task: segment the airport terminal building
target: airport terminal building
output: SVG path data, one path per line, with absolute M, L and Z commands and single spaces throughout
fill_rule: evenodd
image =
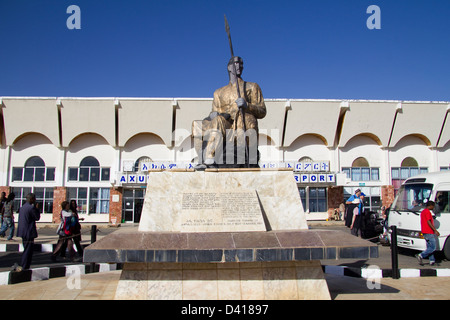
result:
M 59 222 L 61 201 L 75 199 L 79 207 L 79 214 L 89 223 L 122 223 L 139 221 L 148 178 L 146 172 L 153 168 L 191 168 L 197 159 L 191 134 L 192 121 L 204 119 L 209 113 L 212 105 L 212 98 L 89 98 L 21 97 L 0 97 L 0 191 L 16 193 L 16 210 L 29 192 L 34 192 L 43 210 L 41 222 Z M 392 202 L 396 191 L 404 180 L 419 173 L 450 170 L 450 102 L 348 100 L 266 99 L 267 116 L 259 121 L 259 136 L 260 166 L 264 168 L 292 168 L 307 220 L 323 220 L 358 187 L 366 194 L 365 207 L 374 211 Z

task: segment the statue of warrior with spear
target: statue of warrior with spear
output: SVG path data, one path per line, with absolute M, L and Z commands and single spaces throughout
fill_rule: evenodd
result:
M 201 132 L 202 140 L 201 151 L 197 141 L 196 148 L 202 163 L 196 168 L 201 169 L 207 167 L 258 167 L 259 154 L 258 149 L 258 119 L 264 118 L 266 114 L 266 109 L 261 89 L 256 83 L 243 81 L 241 77 L 243 69 L 243 58 L 234 55 L 228 22 L 225 15 L 225 25 L 228 36 L 231 53 L 231 58 L 228 63 L 227 68 L 229 76 L 229 84 L 215 91 L 211 114 L 201 122 L 201 129 L 194 120 L 193 129 L 194 139 L 199 137 Z

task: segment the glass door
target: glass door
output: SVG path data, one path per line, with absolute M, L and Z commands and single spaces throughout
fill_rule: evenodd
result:
M 145 189 L 140 188 L 136 189 L 124 189 L 123 198 L 123 203 L 122 218 L 123 222 L 139 223 L 141 215 L 145 194 Z

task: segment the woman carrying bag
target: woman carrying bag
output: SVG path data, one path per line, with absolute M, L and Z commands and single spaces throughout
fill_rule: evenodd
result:
M 83 257 L 83 248 L 81 244 L 81 226 L 79 222 L 84 220 L 84 218 L 79 218 L 78 213 L 76 200 L 71 200 L 70 203 L 70 209 L 76 219 L 76 224 L 74 228 L 74 230 L 73 241 L 76 247 L 79 257 Z
M 70 211 L 69 202 L 64 200 L 61 204 L 62 211 L 61 214 L 61 223 L 57 231 L 58 236 L 59 234 L 59 239 L 57 244 L 52 254 L 52 261 L 56 261 L 57 255 L 61 253 L 61 251 L 67 247 L 69 248 L 69 256 L 72 261 L 74 256 L 73 241 L 73 231 L 75 218 L 73 213 Z

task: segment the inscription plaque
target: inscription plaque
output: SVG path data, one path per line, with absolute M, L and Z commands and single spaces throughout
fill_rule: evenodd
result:
M 261 209 L 256 192 L 255 190 L 239 189 L 239 191 L 235 190 L 217 190 L 213 191 L 209 190 L 194 190 L 182 193 L 181 214 L 181 232 L 202 232 L 213 231 L 217 232 L 224 231 L 266 231 Z

